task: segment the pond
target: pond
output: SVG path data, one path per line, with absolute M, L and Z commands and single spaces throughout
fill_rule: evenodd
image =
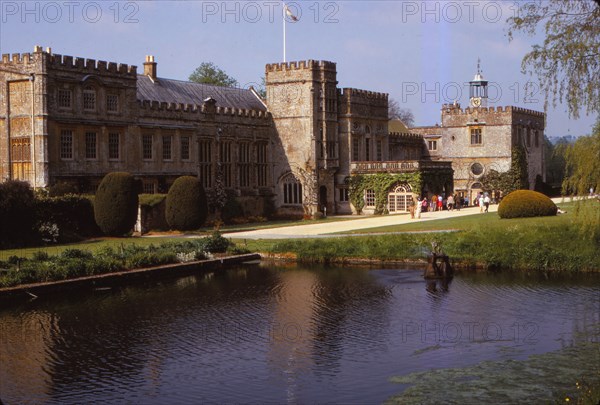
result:
M 550 401 L 568 391 L 582 378 L 598 378 L 600 359 L 600 277 L 596 275 L 554 279 L 510 273 L 458 274 L 448 286 L 427 286 L 419 269 L 322 268 L 260 264 L 165 281 L 43 298 L 0 309 L 0 399 L 6 403 L 46 403 L 77 404 L 94 402 L 159 404 L 172 403 L 386 403 L 480 403 Z

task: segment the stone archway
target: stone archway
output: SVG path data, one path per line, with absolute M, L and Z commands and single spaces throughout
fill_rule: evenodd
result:
M 388 211 L 390 214 L 399 213 L 404 213 L 409 211 L 409 202 L 413 199 L 412 190 L 409 184 L 397 184 L 388 195 Z

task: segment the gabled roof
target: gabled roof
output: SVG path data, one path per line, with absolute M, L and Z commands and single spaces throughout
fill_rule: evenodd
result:
M 266 107 L 262 103 L 252 91 L 248 89 L 224 87 L 199 83 L 182 81 L 170 79 L 158 78 L 153 82 L 148 76 L 142 75 L 138 75 L 137 80 L 137 99 L 164 102 L 202 105 L 206 98 L 211 97 L 215 99 L 217 106 L 242 109 L 266 111 Z

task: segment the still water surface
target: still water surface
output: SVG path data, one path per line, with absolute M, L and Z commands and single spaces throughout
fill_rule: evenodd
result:
M 485 397 L 490 401 L 526 401 L 528 397 L 549 399 L 562 389 L 556 381 L 571 385 L 577 375 L 594 369 L 592 365 L 568 364 L 564 376 L 557 362 L 565 362 L 553 355 L 572 349 L 592 364 L 600 364 L 600 353 L 596 348 L 600 339 L 600 277 L 592 276 L 576 279 L 549 280 L 513 274 L 474 274 L 457 276 L 445 292 L 440 285 L 435 292 L 427 289 L 419 270 L 391 269 L 277 267 L 260 265 L 142 285 L 49 298 L 0 309 L 0 397 L 6 404 L 21 403 L 81 404 L 94 402 L 159 404 L 172 403 L 381 403 L 391 399 L 401 402 L 441 402 L 455 394 L 476 404 L 481 397 L 481 384 L 496 385 L 474 374 L 455 376 L 458 382 L 442 389 L 417 385 L 442 371 L 472 370 L 486 364 L 498 373 L 505 369 L 502 381 L 514 393 L 523 377 L 513 365 L 526 365 L 543 378 L 528 384 L 529 391 L 515 397 Z M 546 359 L 546 371 L 535 369 L 530 360 Z M 474 379 L 479 380 L 479 391 L 468 392 Z M 544 376 L 544 371 L 557 376 L 553 381 Z

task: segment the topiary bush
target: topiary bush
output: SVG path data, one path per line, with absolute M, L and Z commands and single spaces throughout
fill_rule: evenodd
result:
M 539 192 L 528 190 L 517 190 L 510 193 L 505 197 L 501 201 L 498 208 L 498 215 L 502 218 L 535 217 L 536 216 L 552 216 L 557 214 L 557 207 L 550 198 Z
M 208 214 L 208 208 L 206 195 L 203 187 L 199 180 L 195 177 L 189 176 L 182 176 L 175 180 L 167 195 L 165 215 L 168 224 L 172 229 L 184 231 L 197 229 L 204 224 Z
M 123 172 L 114 172 L 106 175 L 100 184 L 96 193 L 94 201 L 94 214 L 95 220 L 103 233 L 113 236 L 121 236 L 131 231 L 137 219 L 138 203 L 138 195 L 135 182 L 131 174 Z

